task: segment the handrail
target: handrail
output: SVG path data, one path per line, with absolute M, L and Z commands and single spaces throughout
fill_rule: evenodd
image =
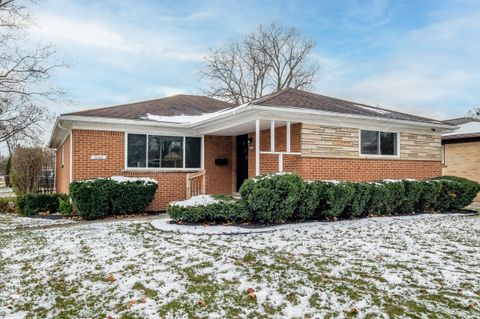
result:
M 201 195 L 205 194 L 206 184 L 205 180 L 206 172 L 205 170 L 201 170 L 201 171 L 193 173 L 190 173 L 186 174 L 186 198 L 188 199 L 192 197 L 193 196 Z

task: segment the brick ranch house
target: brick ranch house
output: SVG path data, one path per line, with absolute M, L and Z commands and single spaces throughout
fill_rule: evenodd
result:
M 245 178 L 269 172 L 296 172 L 308 180 L 329 179 L 360 181 L 409 178 L 422 179 L 441 175 L 441 133 L 457 128 L 452 124 L 289 88 L 240 106 L 201 96 L 179 95 L 148 101 L 65 114 L 58 117 L 51 136 L 50 147 L 56 150 L 56 190 L 67 194 L 70 181 L 117 175 L 136 177 L 153 177 L 159 181 L 159 187 L 155 198 L 149 208 L 153 210 L 163 210 L 172 200 L 181 200 L 197 194 L 230 194 L 237 191 Z

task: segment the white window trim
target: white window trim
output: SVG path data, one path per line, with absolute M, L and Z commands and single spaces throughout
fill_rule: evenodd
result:
M 173 134 L 165 135 L 167 134 L 151 134 L 143 132 L 125 132 L 124 137 L 124 171 L 147 172 L 195 172 L 203 169 L 204 165 L 204 135 L 198 136 L 183 135 Z M 158 167 L 148 167 L 148 139 L 150 135 L 155 136 L 160 136 L 183 137 L 183 167 L 179 168 L 174 168 L 170 167 L 166 168 Z M 147 140 L 146 155 L 146 167 L 128 167 L 128 134 L 146 135 Z M 192 137 L 201 138 L 200 163 L 200 168 L 185 168 L 185 155 L 186 149 L 185 147 L 186 137 Z
M 400 158 L 400 132 L 380 129 L 370 128 L 361 128 L 363 129 L 359 129 L 359 156 L 363 158 L 386 158 L 384 159 Z M 362 136 L 361 132 L 363 131 L 372 131 L 390 133 L 396 133 L 397 140 L 396 147 L 396 155 L 371 154 L 363 154 L 362 151 Z
M 446 163 L 446 144 L 442 144 L 441 147 L 441 164 L 444 166 L 448 165 Z

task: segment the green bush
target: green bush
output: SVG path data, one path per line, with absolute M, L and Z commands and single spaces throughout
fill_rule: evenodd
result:
M 293 218 L 295 212 L 298 206 L 305 188 L 305 183 L 302 178 L 295 174 L 286 173 L 288 174 L 265 175 L 246 180 L 243 184 L 240 189 L 242 199 L 246 208 L 250 213 L 254 221 L 262 223 L 272 223 L 284 221 Z
M 309 181 L 305 181 L 305 186 L 296 210 L 293 215 L 293 219 L 298 220 L 302 220 L 310 218 L 315 214 L 318 208 L 319 204 L 319 183 Z
M 447 180 L 461 183 L 463 186 L 463 190 L 457 194 L 455 206 L 457 209 L 465 207 L 471 204 L 476 197 L 480 190 L 480 184 L 474 181 L 465 178 L 453 176 L 442 176 L 435 179 L 438 180 Z
M 425 181 L 419 181 L 421 188 L 421 192 L 418 201 L 415 206 L 417 212 L 424 212 L 435 211 L 437 206 L 437 200 L 440 194 L 441 189 L 442 185 L 433 181 L 427 180 Z
M 21 195 L 17 196 L 17 210 L 20 215 L 25 216 L 31 216 L 43 212 L 54 213 L 58 212 L 59 208 L 59 200 L 64 199 L 67 195 L 57 193 L 47 194 L 38 193 L 36 194 L 31 194 Z
M 368 202 L 365 209 L 367 215 L 381 215 L 385 214 L 386 209 L 387 205 L 387 189 L 383 183 L 369 183 L 370 194 Z
M 73 211 L 73 206 L 71 202 L 69 197 L 64 197 L 66 198 L 59 198 L 59 212 L 67 216 L 71 215 Z
M 410 180 L 365 183 L 317 181 L 304 181 L 298 176 L 294 174 L 283 174 L 279 175 L 267 175 L 250 179 L 242 185 L 241 190 L 242 199 L 236 202 L 229 197 L 215 197 L 216 202 L 203 205 L 190 205 L 184 206 L 180 203 L 169 205 L 168 212 L 174 220 L 194 223 L 207 222 L 243 222 L 247 221 L 263 223 L 270 223 L 291 220 L 301 220 L 315 218 L 348 218 L 375 215 L 408 214 L 416 212 L 444 212 L 460 209 L 471 203 L 477 194 L 480 188 L 479 184 L 465 179 L 454 177 L 444 177 L 431 180 L 420 181 Z
M 317 217 L 324 218 L 340 217 L 350 202 L 354 194 L 354 187 L 349 183 L 325 182 L 318 182 L 319 198 L 319 207 Z
M 399 208 L 399 213 L 406 214 L 414 213 L 416 209 L 416 204 L 419 202 L 422 190 L 422 185 L 419 181 L 411 180 L 402 180 L 405 192 L 404 200 L 402 204 Z
M 73 204 L 77 210 L 78 214 L 85 219 L 95 219 L 104 217 L 110 215 L 131 213 L 144 211 L 148 206 L 154 197 L 158 186 L 155 181 L 148 179 L 143 179 L 116 177 L 111 178 L 106 178 L 72 182 L 70 185 L 70 194 Z
M 384 214 L 392 214 L 399 213 L 401 209 L 400 209 L 404 204 L 405 196 L 406 196 L 403 182 L 399 181 L 385 181 L 381 183 L 383 184 L 386 191 L 385 204 L 385 209 Z
M 178 221 L 191 223 L 214 222 L 243 222 L 249 219 L 248 213 L 242 206 L 241 201 L 230 198 L 225 198 L 221 199 L 215 199 L 215 201 L 203 204 L 188 204 L 188 201 L 175 202 L 169 205 L 166 211 L 173 220 Z M 209 195 L 201 195 L 205 197 Z
M 345 217 L 359 217 L 364 216 L 367 212 L 366 208 L 370 200 L 371 194 L 371 185 L 367 183 L 352 183 L 350 184 L 353 188 L 354 192 L 349 202 L 345 208 L 344 213 Z

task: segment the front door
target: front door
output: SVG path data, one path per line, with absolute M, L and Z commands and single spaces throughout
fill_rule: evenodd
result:
M 237 190 L 239 190 L 244 181 L 248 178 L 248 134 L 237 136 Z

